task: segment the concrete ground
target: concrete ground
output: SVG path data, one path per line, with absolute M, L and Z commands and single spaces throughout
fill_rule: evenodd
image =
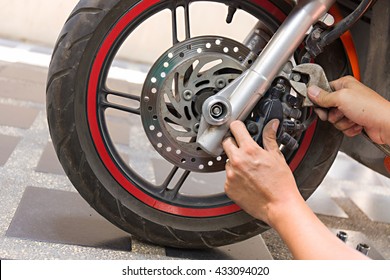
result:
M 0 214 L 0 259 L 161 259 L 178 258 L 201 259 L 288 259 L 292 257 L 283 243 L 274 231 L 270 230 L 257 237 L 242 243 L 215 250 L 201 251 L 190 251 L 159 247 L 140 242 L 112 226 L 97 214 L 79 197 L 74 188 L 62 171 L 54 152 L 48 131 L 45 108 L 45 84 L 50 50 L 0 40 L 0 195 L 1 199 Z M 323 222 L 335 233 L 341 229 L 349 234 L 348 244 L 355 247 L 359 243 L 367 243 L 371 248 L 369 256 L 375 259 L 390 259 L 390 180 L 357 163 L 341 152 L 332 168 L 322 184 L 308 202 L 310 206 Z

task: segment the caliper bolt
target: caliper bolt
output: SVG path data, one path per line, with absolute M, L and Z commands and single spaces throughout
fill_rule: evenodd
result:
M 291 95 L 287 95 L 286 98 L 286 102 L 292 106 L 293 107 L 297 107 L 299 103 L 298 97 L 297 99 L 296 97 Z
M 280 143 L 284 145 L 287 149 L 292 151 L 296 150 L 299 146 L 299 145 L 296 139 L 295 139 L 290 135 L 288 133 L 284 132 L 279 138 Z
M 190 90 L 185 90 L 182 95 L 183 95 L 183 99 L 187 101 L 191 101 L 191 100 L 193 97 L 194 96 L 192 91 Z
M 270 92 L 273 99 L 279 99 L 286 93 L 287 89 L 285 83 L 286 82 L 282 79 L 279 79 L 274 87 L 271 88 Z
M 283 103 L 283 113 L 287 116 L 291 118 L 298 119 L 302 116 L 302 112 L 298 109 L 292 108 L 287 105 L 288 104 Z
M 320 39 L 321 37 L 321 33 L 322 33 L 321 29 L 316 29 L 312 32 L 311 36 L 314 41 L 316 41 Z
M 247 124 L 247 129 L 251 136 L 252 135 L 257 135 L 259 131 L 259 129 L 258 125 L 254 122 L 251 122 Z
M 285 90 L 285 87 L 282 85 L 277 84 L 276 86 L 272 88 L 270 92 L 271 92 L 271 95 L 273 99 L 279 99 L 281 97 Z

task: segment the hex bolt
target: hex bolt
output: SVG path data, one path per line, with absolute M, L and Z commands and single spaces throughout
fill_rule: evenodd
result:
M 299 100 L 295 97 L 291 95 L 287 95 L 286 98 L 286 102 L 292 106 L 293 107 L 294 107 L 298 106 Z
M 202 113 L 204 118 L 207 123 L 213 126 L 220 126 L 226 123 L 231 117 L 232 108 L 230 102 L 225 98 L 221 96 L 215 95 L 217 96 L 212 96 L 207 99 L 203 104 L 202 109 Z
M 282 104 L 283 108 L 283 112 L 286 116 L 291 118 L 298 119 L 302 116 L 302 112 L 298 109 L 292 108 L 285 103 Z
M 322 33 L 320 29 L 317 29 L 313 31 L 311 35 L 312 39 L 316 41 L 320 39 L 321 37 L 321 33 Z
M 290 135 L 288 133 L 284 132 L 279 138 L 280 143 L 282 144 L 288 149 L 292 151 L 295 151 L 297 148 L 298 150 L 299 145 L 296 139 L 295 139 Z
M 356 250 L 367 256 L 369 252 L 370 248 L 370 246 L 366 244 L 362 243 L 359 243 L 356 248 Z
M 182 95 L 183 95 L 183 99 L 187 101 L 190 101 L 193 97 L 193 92 L 190 90 L 185 90 Z
M 343 231 L 339 231 L 336 236 L 341 240 L 344 242 L 346 242 L 348 238 L 348 234 L 347 233 Z
M 250 135 L 254 135 L 258 134 L 259 130 L 259 129 L 258 125 L 254 122 L 249 122 L 251 123 L 247 124 L 247 129 L 250 134 Z
M 284 92 L 286 91 L 286 89 L 285 85 L 279 83 L 275 85 L 277 86 L 276 87 L 279 91 Z
M 212 117 L 213 116 L 214 118 L 218 118 L 222 116 L 223 112 L 223 108 L 222 104 L 218 103 L 217 103 L 212 106 L 210 112 Z
M 218 89 L 222 89 L 226 87 L 226 83 L 225 79 L 220 78 L 216 80 L 215 84 Z
M 292 73 L 291 75 L 291 79 L 296 82 L 299 82 L 301 79 L 301 75 L 298 73 Z

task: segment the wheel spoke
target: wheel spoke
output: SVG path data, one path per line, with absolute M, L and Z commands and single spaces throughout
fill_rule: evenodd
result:
M 189 39 L 191 37 L 190 30 L 190 19 L 189 4 L 187 0 L 183 5 L 184 11 L 184 24 L 178 22 L 178 15 L 177 11 L 178 7 L 173 7 L 172 10 L 172 25 L 173 45 L 174 45 L 180 42 L 178 36 L 179 25 L 180 23 L 183 27 L 184 25 L 185 35 L 185 39 Z
M 185 25 L 186 35 L 186 39 L 189 39 L 191 37 L 190 30 L 190 19 L 189 4 L 190 3 L 186 2 L 184 7 L 185 13 Z
M 165 198 L 170 199 L 174 199 L 178 194 L 180 190 L 184 184 L 189 175 L 190 175 L 191 171 L 186 170 L 180 175 L 178 174 L 179 168 L 175 166 L 171 171 L 161 186 L 161 192 Z M 177 180 L 173 180 L 179 177 L 175 175 L 177 175 L 181 176 Z M 173 188 L 169 188 L 169 187 L 174 184 Z
M 100 101 L 100 105 L 105 109 L 110 108 L 122 111 L 133 114 L 140 115 L 140 109 L 139 104 L 136 108 L 129 105 L 124 102 L 122 101 L 140 102 L 140 97 L 141 96 L 132 94 L 115 91 L 112 90 L 102 89 L 102 97 Z M 110 95 L 117 98 L 122 99 L 117 102 L 112 102 L 107 99 Z
M 179 41 L 178 42 L 177 27 L 177 14 L 176 9 L 175 7 L 172 11 L 172 31 L 173 41 L 173 45 L 177 44 Z
M 169 198 L 172 199 L 176 198 L 181 188 L 186 180 L 190 174 L 191 172 L 189 171 L 185 171 L 180 178 L 173 189 L 166 191 L 166 196 L 167 194 Z
M 121 97 L 127 99 L 136 101 L 140 102 L 140 98 L 141 99 L 139 95 L 130 94 L 128 93 L 124 93 L 116 91 L 104 89 L 103 92 L 106 96 L 111 95 Z
M 188 171 L 185 171 L 180 178 L 173 189 L 168 192 L 174 197 L 172 198 L 176 197 L 179 191 L 190 174 L 192 172 Z
M 179 169 L 176 165 L 171 171 L 167 177 L 164 182 L 161 186 L 164 190 L 168 187 L 176 174 Z
M 140 108 L 132 108 L 121 105 L 111 103 L 106 101 L 102 101 L 101 104 L 102 107 L 106 109 L 106 108 L 110 108 L 122 111 L 133 114 L 138 115 L 140 115 Z

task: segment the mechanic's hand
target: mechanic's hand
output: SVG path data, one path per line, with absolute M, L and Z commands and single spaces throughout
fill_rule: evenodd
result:
M 289 202 L 294 203 L 294 199 L 302 199 L 298 191 L 293 175 L 282 154 L 276 141 L 276 133 L 279 124 L 279 120 L 273 120 L 268 123 L 263 132 L 263 137 L 264 149 L 259 146 L 252 138 L 243 123 L 239 121 L 233 122 L 230 126 L 231 131 L 235 139 L 229 137 L 222 143 L 229 160 L 226 165 L 226 173 L 227 179 L 225 185 L 225 193 L 234 201 L 245 211 L 252 216 L 265 222 L 273 227 L 273 217 L 280 216 L 280 212 L 288 209 Z
M 389 124 L 390 112 L 390 103 L 374 91 L 364 85 L 351 76 L 347 76 L 334 81 L 330 83 L 335 91 L 333 93 L 329 93 L 316 86 L 309 87 L 308 92 L 310 99 L 316 104 L 324 108 L 329 108 L 329 112 L 319 109 L 315 109 L 321 120 L 330 122 L 347 136 L 352 137 L 358 135 L 364 129 L 371 139 L 378 144 L 390 143 L 390 128 Z

